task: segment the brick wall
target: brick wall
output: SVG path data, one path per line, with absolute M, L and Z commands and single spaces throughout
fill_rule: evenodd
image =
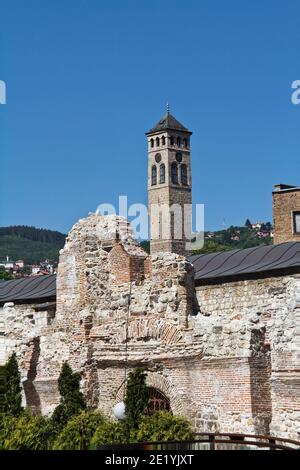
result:
M 114 245 L 112 249 L 109 253 L 108 262 L 109 260 L 109 268 L 113 284 L 120 284 L 133 281 L 139 281 L 143 280 L 146 276 L 150 274 L 149 270 L 150 268 L 147 253 L 140 253 L 136 256 L 132 255 L 125 250 L 121 243 L 117 243 L 119 244 Z

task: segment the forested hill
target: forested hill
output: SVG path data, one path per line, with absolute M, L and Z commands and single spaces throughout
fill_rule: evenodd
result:
M 26 264 L 37 264 L 46 259 L 58 260 L 59 250 L 64 246 L 66 235 L 56 231 L 26 226 L 11 226 L 9 227 L 0 227 L 0 261 L 5 260 L 7 255 L 12 262 L 20 259 L 24 260 Z
M 197 252 L 201 253 L 208 253 L 231 250 L 251 248 L 256 246 L 273 244 L 273 228 L 270 222 L 257 224 L 257 227 L 253 227 L 247 219 L 245 226 L 232 226 L 222 230 L 211 232 L 205 232 L 204 243 L 204 247 Z
M 37 228 L 30 226 L 25 226 L 21 225 L 19 226 L 0 227 L 0 236 L 12 236 L 16 237 L 25 238 L 29 240 L 43 242 L 43 243 L 64 244 L 65 239 L 66 235 L 59 232 L 45 229 Z

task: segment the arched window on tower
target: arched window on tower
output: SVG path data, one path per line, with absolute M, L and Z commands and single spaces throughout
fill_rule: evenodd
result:
M 171 136 L 170 139 L 170 145 L 174 145 L 174 136 Z
M 178 184 L 178 167 L 176 162 L 173 162 L 171 166 L 171 180 L 173 184 Z
M 183 143 L 184 143 L 184 147 L 187 148 L 188 146 L 188 139 L 186 138 L 184 138 Z
M 165 136 L 162 136 L 162 144 L 164 147 L 165 143 Z
M 177 137 L 177 146 L 180 147 L 181 145 L 181 138 L 179 137 Z
M 187 171 L 187 167 L 186 164 L 182 164 L 181 167 L 181 184 L 183 185 L 187 185 L 188 183 Z
M 159 180 L 160 184 L 166 183 L 165 182 L 165 165 L 162 163 L 160 166 L 160 182 Z
M 156 146 L 158 147 L 160 144 L 160 140 L 158 136 L 156 139 Z
M 157 169 L 156 165 L 153 165 L 152 168 L 151 178 L 151 182 L 152 186 L 157 184 Z
M 150 140 L 150 145 L 152 149 L 154 146 L 154 140 L 152 137 Z

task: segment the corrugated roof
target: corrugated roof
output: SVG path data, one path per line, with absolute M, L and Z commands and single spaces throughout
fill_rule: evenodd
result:
M 12 301 L 27 301 L 52 297 L 56 297 L 56 275 L 43 275 L 41 276 L 32 276 L 16 280 L 11 280 L 0 283 L 0 303 Z
M 189 261 L 195 266 L 195 281 L 215 280 L 230 277 L 240 277 L 250 274 L 270 273 L 293 268 L 298 268 L 300 273 L 300 242 L 288 242 L 280 244 L 256 247 L 247 249 L 237 250 L 207 254 L 194 255 L 189 257 Z M 56 296 L 56 275 L 45 275 L 43 276 L 34 276 L 16 280 L 4 281 L 0 282 L 0 303 L 12 301 L 32 301 Z
M 183 131 L 191 134 L 191 132 L 185 127 L 173 116 L 168 112 L 167 112 L 154 127 L 147 132 L 146 135 L 166 130 L 174 130 Z
M 248 274 L 263 273 L 293 268 L 299 268 L 300 273 L 300 242 L 289 242 L 281 244 L 257 247 L 245 249 L 207 254 L 194 255 L 189 257 L 189 261 L 194 265 L 195 271 L 195 280 L 200 280 L 213 279 L 232 276 L 242 276 Z

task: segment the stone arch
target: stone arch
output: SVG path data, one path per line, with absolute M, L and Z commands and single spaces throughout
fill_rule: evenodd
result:
M 166 344 L 175 344 L 181 342 L 183 335 L 181 329 L 174 325 L 162 319 L 152 318 L 146 319 L 138 319 L 130 320 L 128 324 L 128 331 L 127 335 L 128 341 L 134 340 L 139 341 L 143 340 L 146 341 L 150 339 L 159 340 Z M 118 344 L 126 342 L 126 325 L 123 325 L 113 340 L 113 343 Z
M 170 401 L 170 405 L 172 413 L 179 415 L 185 415 L 184 410 L 185 408 L 184 403 L 184 399 L 180 395 L 179 391 L 172 381 L 163 375 L 156 372 L 146 371 L 147 373 L 146 383 L 148 387 L 152 387 L 163 393 Z M 124 379 L 116 393 L 115 403 L 122 402 L 124 398 L 125 386 L 125 381 Z

